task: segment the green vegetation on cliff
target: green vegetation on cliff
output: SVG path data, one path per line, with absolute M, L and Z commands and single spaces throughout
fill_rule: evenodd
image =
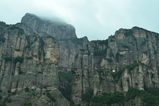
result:
M 12 57 L 5 57 L 3 58 L 6 62 L 11 61 L 12 61 Z
M 115 92 L 116 93 L 103 93 L 103 94 L 99 96 L 95 96 L 91 98 L 91 106 L 103 106 L 101 105 L 108 106 L 116 103 L 119 104 L 123 104 L 124 102 L 124 98 L 125 98 L 123 94 Z
M 20 35 L 24 34 L 24 30 L 23 29 L 18 27 L 14 25 L 13 25 L 8 29 L 13 30 L 18 29 L 18 34 L 20 34 Z
M 145 91 L 143 90 L 139 90 L 135 88 L 132 88 L 128 90 L 128 93 L 127 91 L 124 97 L 124 94 L 118 92 L 110 93 L 106 93 L 106 92 L 101 95 L 99 95 L 93 96 L 93 90 L 94 89 L 90 88 L 82 95 L 82 101 L 84 101 L 88 103 L 89 105 L 87 106 L 109 106 L 114 104 L 123 105 L 127 102 L 134 99 L 136 97 L 141 98 L 141 99 L 143 103 L 143 105 L 141 106 L 158 106 L 159 102 L 159 88 L 153 87 L 149 88 L 151 87 L 145 87 Z
M 0 36 L 0 41 L 4 43 L 6 39 L 2 36 Z
M 91 102 L 90 101 L 93 95 L 93 89 L 92 88 L 88 88 L 86 92 L 87 93 L 82 94 L 82 100 L 87 102 Z
M 55 98 L 54 98 L 48 91 L 46 95 L 49 99 L 50 97 L 50 101 L 51 100 L 54 102 L 56 102 Z
M 73 76 L 71 72 L 58 72 L 59 78 L 60 80 L 61 78 L 59 77 L 62 77 L 63 81 L 62 79 L 62 83 L 65 82 L 65 79 L 68 84 L 64 87 L 59 87 L 59 89 L 60 91 L 67 100 L 71 101 L 71 84 Z
M 2 21 L 0 21 L 0 25 L 6 25 L 6 23 Z
M 14 61 L 15 65 L 17 62 L 23 63 L 24 58 L 19 56 L 15 58 Z
M 25 103 L 24 106 L 32 106 L 32 104 L 30 103 Z
M 95 50 L 94 52 L 94 56 L 102 56 L 106 54 L 106 50 Z
M 73 81 L 72 80 L 72 76 L 73 77 L 71 72 L 66 72 L 68 73 L 62 72 L 58 72 L 58 75 L 62 77 L 68 81 L 69 82 Z
M 151 69 L 151 67 L 143 63 L 139 62 L 135 62 L 134 64 L 131 64 L 127 66 L 121 70 L 117 71 L 119 72 L 113 73 L 112 72 L 112 76 L 115 78 L 119 79 L 122 75 L 123 72 L 127 69 L 129 71 L 133 70 L 134 68 L 140 65 L 144 66 L 148 69 Z

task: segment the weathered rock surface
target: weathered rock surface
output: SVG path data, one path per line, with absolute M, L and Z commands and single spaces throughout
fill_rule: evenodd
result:
M 21 23 L 26 25 L 32 29 L 34 29 L 32 30 L 40 35 L 49 35 L 53 37 L 59 41 L 60 51 L 60 58 L 59 67 L 71 67 L 71 66 L 73 62 L 75 57 L 79 51 L 79 49 L 88 43 L 88 41 L 87 37 L 79 38 L 78 39 L 75 32 L 75 28 L 71 25 L 68 24 L 61 21 L 51 20 L 43 19 L 35 15 L 28 13 L 22 18 Z M 70 71 L 70 69 L 66 68 L 61 68 L 60 70 L 66 71 Z
M 111 36 L 106 40 L 100 41 L 100 40 L 88 42 L 87 37 L 77 38 L 76 36 L 74 27 L 63 22 L 58 22 L 40 18 L 32 14 L 26 14 L 22 19 L 21 23 L 14 25 L 7 25 L 0 21 L 0 101 L 0 105 L 15 106 L 70 106 L 69 100 L 75 104 L 79 104 L 82 106 L 90 105 L 94 102 L 81 102 L 83 93 L 84 95 L 89 88 L 93 89 L 93 96 L 101 96 L 105 92 L 111 93 L 118 92 L 126 96 L 130 89 L 134 88 L 145 92 L 149 87 L 154 87 L 159 88 L 159 80 L 158 75 L 159 65 L 158 67 L 159 59 L 159 34 L 138 27 L 134 27 L 131 29 L 120 29 L 116 31 L 115 35 Z M 111 106 L 125 106 L 144 105 L 143 98 L 139 96 L 127 99 L 122 105 L 117 103 L 112 104 Z M 69 77 L 68 73 L 61 73 L 61 77 L 57 75 L 59 70 L 68 71 L 72 70 L 73 76 L 73 81 Z
M 63 106 L 69 106 L 69 102 L 65 99 L 57 89 L 59 87 L 59 83 L 57 65 L 58 64 L 60 59 L 59 50 L 59 44 L 57 40 L 50 36 L 41 36 L 41 37 L 35 33 L 30 35 L 27 35 L 30 33 L 32 33 L 32 31 L 24 25 L 21 24 L 21 27 L 25 27 L 24 30 L 21 28 L 14 25 L 7 25 L 1 21 L 0 26 L 0 87 L 1 91 L 0 93 L 1 97 L 0 102 L 4 104 L 6 103 L 9 106 L 20 106 L 24 105 L 35 106 L 56 106 L 54 105 Z M 60 104 L 59 100 L 60 98 L 61 102 Z M 30 32 L 28 31 L 26 30 L 30 30 Z M 27 34 L 25 32 L 29 32 Z
M 159 42 L 158 44 L 159 34 L 157 33 L 151 32 L 141 28 L 137 27 L 133 27 L 132 29 L 120 29 L 116 32 L 114 36 L 110 36 L 107 40 L 101 41 L 93 41 L 81 49 L 81 52 L 76 56 L 72 71 L 74 75 L 72 90 L 72 99 L 76 105 L 77 104 L 80 103 L 82 94 L 84 94 L 88 88 L 92 88 L 94 91 L 94 95 L 99 95 L 105 92 L 122 92 L 122 93 L 126 92 L 131 88 L 136 88 L 140 90 L 144 90 L 144 86 L 149 87 L 159 87 L 158 69 L 159 69 L 158 65 L 159 59 Z M 125 106 L 132 106 L 132 104 L 128 103 L 130 104 Z
M 76 38 L 63 40 L 59 40 L 60 50 L 60 60 L 59 67 L 65 67 L 60 69 L 62 70 L 65 71 L 70 71 L 75 58 L 75 57 L 80 50 L 80 48 L 81 48 L 87 44 L 88 42 L 88 41 L 87 37 L 82 37 L 84 38 Z

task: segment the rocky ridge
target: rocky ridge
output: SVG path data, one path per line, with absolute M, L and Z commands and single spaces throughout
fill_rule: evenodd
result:
M 93 89 L 93 95 L 100 95 L 105 92 L 119 92 L 123 93 L 129 91 L 129 89 L 133 88 L 141 90 L 145 90 L 145 87 L 159 87 L 158 69 L 159 69 L 158 65 L 159 59 L 159 44 L 158 42 L 159 38 L 159 34 L 137 27 L 133 27 L 132 29 L 120 29 L 116 32 L 114 36 L 110 36 L 107 40 L 99 41 L 93 41 L 89 42 L 86 46 L 82 48 L 80 53 L 76 56 L 72 71 L 74 75 L 72 90 L 72 99 L 76 105 L 82 101 L 82 95 L 86 93 L 88 88 Z M 129 104 L 125 104 L 125 106 L 131 106 L 136 103 L 133 102 Z M 141 100 L 138 102 L 142 103 Z

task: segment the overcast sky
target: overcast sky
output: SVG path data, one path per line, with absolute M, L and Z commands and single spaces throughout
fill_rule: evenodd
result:
M 21 21 L 22 16 L 24 16 L 26 12 L 27 13 L 31 13 L 45 17 L 51 18 L 54 17 L 58 17 L 68 23 L 73 25 L 76 29 L 76 33 L 79 38 L 85 36 L 87 36 L 89 40 L 100 40 L 107 39 L 109 35 L 114 35 L 115 31 L 121 28 L 126 28 L 128 29 L 133 27 L 134 26 L 138 26 L 152 31 L 159 32 L 159 0 L 0 0 L 0 21 L 3 21 L 9 24 L 14 24 Z

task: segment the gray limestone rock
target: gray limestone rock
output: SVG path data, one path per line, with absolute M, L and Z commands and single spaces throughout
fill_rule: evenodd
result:
M 159 37 L 159 34 L 137 27 L 133 27 L 132 29 L 120 29 L 116 32 L 114 36 L 110 36 L 107 40 L 99 41 L 101 40 L 93 41 L 89 42 L 86 46 L 83 47 L 76 57 L 72 67 L 72 71 L 74 74 L 72 89 L 72 99 L 75 104 L 79 104 L 81 100 L 81 96 L 86 92 L 87 88 L 92 88 L 94 91 L 94 95 L 99 95 L 103 92 L 127 92 L 131 88 L 136 88 L 140 90 L 144 90 L 144 86 L 151 87 L 159 87 L 158 69 L 159 55 L 158 49 L 159 45 L 158 41 Z
M 31 28 L 35 32 L 42 36 L 44 36 L 49 35 L 53 37 L 59 41 L 60 53 L 60 61 L 59 63 L 60 71 L 70 71 L 71 65 L 73 64 L 75 56 L 76 56 L 80 49 L 82 47 L 88 43 L 88 41 L 87 37 L 79 38 L 78 39 L 75 32 L 75 28 L 71 25 L 61 21 L 59 21 L 52 19 L 41 18 L 35 15 L 28 13 L 22 18 L 21 22 L 23 27 L 23 24 L 26 25 Z
M 69 102 L 62 96 L 57 96 L 61 95 L 57 88 L 59 87 L 58 71 L 57 66 L 60 60 L 59 45 L 58 41 L 54 38 L 50 36 L 46 35 L 44 36 L 40 36 L 36 33 L 28 32 L 29 28 L 27 28 L 24 24 L 10 25 L 2 24 L 4 25 L 0 25 L 0 29 L 2 29 L 0 36 L 0 87 L 1 93 L 0 91 L 1 98 L 0 103 L 7 104 L 7 106 L 22 106 L 26 105 L 39 106 L 56 106 L 54 105 L 63 106 L 69 106 Z M 51 100 L 52 98 L 59 99 L 63 102 L 63 105 L 58 102 Z M 53 92 L 57 95 L 50 97 L 49 93 L 47 92 Z

